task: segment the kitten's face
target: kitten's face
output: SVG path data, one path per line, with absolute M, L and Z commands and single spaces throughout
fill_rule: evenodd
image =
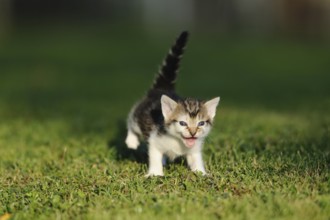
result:
M 191 148 L 195 146 L 198 141 L 201 141 L 207 136 L 211 129 L 212 122 L 216 112 L 216 108 L 219 102 L 219 97 L 206 102 L 201 102 L 196 100 L 190 99 L 178 103 L 166 96 L 163 96 L 161 100 L 162 106 L 162 110 L 165 121 L 165 124 L 167 124 L 167 130 L 169 134 L 179 138 L 183 142 L 186 147 Z

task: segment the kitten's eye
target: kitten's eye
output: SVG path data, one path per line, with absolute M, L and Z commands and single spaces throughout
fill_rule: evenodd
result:
M 204 126 L 205 124 L 205 122 L 204 121 L 200 121 L 198 124 L 198 126 Z
M 179 124 L 182 126 L 187 126 L 187 123 L 183 121 L 179 121 Z

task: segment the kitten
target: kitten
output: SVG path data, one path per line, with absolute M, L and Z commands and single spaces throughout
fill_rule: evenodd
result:
M 180 98 L 175 92 L 175 81 L 180 60 L 182 56 L 188 37 L 188 32 L 184 31 L 177 39 L 175 44 L 173 45 L 163 63 L 151 89 L 147 93 L 145 97 L 133 107 L 129 114 L 127 122 L 128 132 L 125 142 L 130 149 L 137 149 L 140 143 L 140 139 L 144 140 L 148 143 L 149 163 L 149 170 L 147 176 L 163 176 L 163 156 L 167 156 L 170 160 L 174 160 L 177 156 L 185 156 L 187 160 L 188 165 L 192 171 L 198 171 L 206 174 L 201 153 L 204 140 L 210 131 L 216 112 L 216 108 L 220 100 L 219 97 L 206 101 L 200 101 L 196 99 L 188 98 Z

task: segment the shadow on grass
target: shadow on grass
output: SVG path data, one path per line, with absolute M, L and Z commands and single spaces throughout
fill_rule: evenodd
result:
M 139 146 L 137 150 L 133 150 L 128 148 L 125 143 L 126 135 L 127 133 L 126 124 L 124 120 L 118 120 L 117 123 L 117 133 L 112 139 L 108 141 L 108 147 L 110 148 L 114 148 L 116 151 L 116 160 L 128 160 L 135 161 L 139 163 L 147 163 L 148 161 L 148 151 L 147 146 L 144 142 Z

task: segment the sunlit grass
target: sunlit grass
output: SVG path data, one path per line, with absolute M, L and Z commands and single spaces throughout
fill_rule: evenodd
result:
M 142 41 L 143 37 L 139 37 L 137 42 L 122 39 L 91 36 L 76 41 L 74 31 L 70 36 L 48 39 L 35 35 L 33 41 L 29 35 L 26 39 L 15 38 L 0 51 L 1 71 L 0 84 L 0 217 L 9 212 L 13 219 L 196 219 L 329 219 L 330 207 L 330 181 L 329 177 L 330 143 L 329 89 L 326 82 L 323 48 L 313 50 L 308 68 L 314 68 L 317 77 L 313 78 L 303 67 L 287 67 L 289 62 L 282 66 L 275 61 L 283 51 L 289 51 L 297 46 L 283 43 L 259 45 L 240 40 L 235 48 L 232 42 L 221 52 L 230 54 L 217 59 L 220 50 L 212 50 L 213 43 L 194 40 L 189 54 L 185 59 L 179 81 L 179 91 L 187 95 L 203 97 L 222 96 L 213 131 L 205 143 L 204 158 L 209 175 L 203 176 L 189 172 L 183 160 L 165 167 L 165 177 L 144 178 L 148 165 L 142 162 L 146 152 L 134 152 L 127 150 L 123 144 L 125 116 L 134 102 L 142 96 L 152 81 L 153 74 L 167 47 Z M 243 57 L 235 59 L 239 46 L 268 54 L 274 61 L 267 60 L 258 66 L 259 52 L 252 58 L 246 50 Z M 294 63 L 308 60 L 308 46 L 299 45 L 298 53 L 290 52 L 296 57 Z M 276 71 L 289 70 L 293 73 L 266 77 L 262 71 L 272 70 L 276 66 Z M 197 57 L 205 56 L 204 51 L 209 51 L 210 59 L 201 60 Z M 209 71 L 199 74 L 206 64 Z M 151 52 L 141 56 L 142 48 Z M 308 91 L 300 91 L 305 85 L 309 85 Z M 297 79 L 297 83 L 289 83 L 293 79 Z M 92 57 L 100 52 L 99 58 Z M 30 56 L 29 50 L 35 51 Z

